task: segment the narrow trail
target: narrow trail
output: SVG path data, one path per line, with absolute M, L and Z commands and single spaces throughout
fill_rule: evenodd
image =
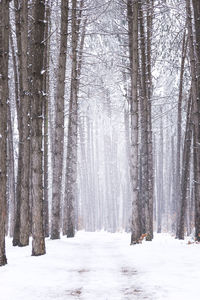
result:
M 71 240 L 64 237 L 60 240 L 53 241 L 47 238 L 47 254 L 40 257 L 31 257 L 31 246 L 23 248 L 12 247 L 11 239 L 7 239 L 8 265 L 0 269 L 1 294 L 0 300 L 50 300 L 54 299 L 63 300 L 132 300 L 136 299 L 165 300 L 189 300 L 187 299 L 199 300 L 198 286 L 200 275 L 200 267 L 199 244 L 193 244 L 189 245 L 184 241 L 178 241 L 166 234 L 156 235 L 153 242 L 145 242 L 142 244 L 134 246 L 130 246 L 130 235 L 125 233 L 117 233 L 113 234 L 102 232 L 88 233 L 82 232 L 78 232 L 77 236 Z
M 9 239 L 7 249 L 9 261 L 7 266 L 0 270 L 1 289 L 3 287 L 3 298 L 0 300 L 21 300 L 25 299 L 32 300 L 48 300 L 52 299 L 65 300 L 75 299 L 86 300 L 108 300 L 149 299 L 137 281 L 138 271 L 133 267 L 134 261 L 130 262 L 127 253 L 127 249 L 131 248 L 129 245 L 129 236 L 120 234 L 90 233 L 78 233 L 78 236 L 73 239 L 67 239 L 64 237 L 58 241 L 47 240 L 47 255 L 39 257 L 30 257 L 31 247 L 21 248 L 13 248 Z

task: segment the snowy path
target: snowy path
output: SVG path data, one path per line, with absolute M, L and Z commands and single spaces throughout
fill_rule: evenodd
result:
M 188 299 L 199 300 L 200 296 L 198 290 L 200 279 L 200 245 L 188 245 L 184 242 L 177 241 L 167 235 L 157 235 L 153 242 L 145 242 L 141 245 L 133 246 L 129 246 L 130 238 L 129 234 L 89 233 L 79 232 L 75 239 L 69 239 L 63 238 L 58 241 L 47 240 L 47 255 L 40 257 L 30 257 L 31 247 L 21 248 L 11 247 L 11 240 L 7 241 L 7 247 L 8 265 L 0 269 L 1 300 L 48 300 L 53 299 L 64 300 L 71 300 L 75 299 L 86 300 L 120 300 L 149 299 L 186 300 Z

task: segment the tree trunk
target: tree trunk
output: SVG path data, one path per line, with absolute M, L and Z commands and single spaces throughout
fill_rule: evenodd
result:
M 141 189 L 140 194 L 141 212 L 141 234 L 148 233 L 148 235 L 150 230 L 149 226 L 150 222 L 149 209 L 149 195 L 148 190 L 149 186 L 148 169 L 148 111 L 147 88 L 147 78 L 146 73 L 147 75 L 146 56 L 146 43 L 144 23 L 143 10 L 143 6 L 141 2 L 142 1 L 138 1 L 138 8 L 140 24 L 140 34 L 141 68 L 141 76 L 140 83 L 141 81 L 140 96 L 141 131 L 141 147 L 140 151 L 141 161 L 141 181 L 140 185 Z
M 20 38 L 21 46 L 21 51 L 19 59 L 20 69 L 20 95 L 21 127 L 19 128 L 20 132 L 20 138 L 21 148 L 20 146 L 22 162 L 21 169 L 21 184 L 20 207 L 20 227 L 19 242 L 19 246 L 25 246 L 29 244 L 30 225 L 29 218 L 29 180 L 30 174 L 29 169 L 30 161 L 30 135 L 29 128 L 30 118 L 29 120 L 30 112 L 30 100 L 29 96 L 28 73 L 28 59 L 27 55 L 28 47 L 28 1 L 21 1 L 20 5 L 21 7 L 21 19 L 20 28 L 21 40 Z
M 133 0 L 128 0 L 127 7 L 128 16 L 128 20 L 130 24 L 129 29 L 129 52 L 131 72 L 131 95 L 130 99 L 131 113 L 131 156 L 130 160 L 131 178 L 133 192 L 132 199 L 132 211 L 131 234 L 131 244 L 139 243 L 140 233 L 140 229 L 138 204 L 138 195 L 139 197 L 138 190 L 138 91 L 137 87 L 138 79 L 138 1 Z
M 8 68 L 9 46 L 9 0 L 2 0 L 0 3 L 0 73 L 1 71 L 0 78 L 0 266 L 4 266 L 7 262 L 5 248 L 5 233 L 6 211 L 6 202 L 7 194 L 6 196 L 7 176 L 7 103 L 9 95 L 8 78 Z
M 15 173 L 14 154 L 13 135 L 13 125 L 11 113 L 11 106 L 9 101 L 8 106 L 8 120 L 7 118 L 8 124 L 8 183 L 9 207 L 10 219 L 10 223 L 9 230 L 10 236 L 13 236 L 14 228 L 15 207 L 16 200 L 15 195 Z
M 19 115 L 18 119 L 19 121 L 18 127 L 19 133 L 19 151 L 18 164 L 17 197 L 17 212 L 15 225 L 13 245 L 26 246 L 29 242 L 30 227 L 29 220 L 29 177 L 30 146 L 29 120 L 30 114 L 30 101 L 28 79 L 28 58 L 27 54 L 28 50 L 28 2 L 26 1 L 14 0 L 15 7 L 15 11 L 16 31 L 18 51 L 18 62 L 19 84 L 20 98 L 18 103 Z
M 49 54 L 50 49 L 49 34 L 49 28 L 50 12 L 50 8 L 49 4 L 47 4 L 46 9 L 46 13 L 45 34 L 45 44 L 44 65 L 44 70 L 46 70 L 46 75 L 43 82 L 44 88 L 43 86 L 44 94 L 44 146 L 44 225 L 45 237 L 49 237 L 49 209 L 48 190 L 48 175 L 49 173 L 48 166 L 48 123 L 49 125 L 48 118 L 48 114 L 49 92 L 49 60 L 50 52 Z
M 68 23 L 68 0 L 62 0 L 61 5 L 61 31 L 60 50 L 58 66 L 58 74 L 56 96 L 56 105 L 55 120 L 53 158 L 53 172 L 52 195 L 52 210 L 51 233 L 51 239 L 56 239 L 60 238 L 61 217 L 60 216 L 61 205 L 62 185 L 63 162 L 64 132 L 64 108 L 65 80 L 66 65 L 67 45 Z
M 18 68 L 16 71 L 14 67 L 15 73 L 15 85 L 16 103 L 18 119 L 19 144 L 18 149 L 18 159 L 17 176 L 16 197 L 15 218 L 14 230 L 13 239 L 13 246 L 17 246 L 19 245 L 20 225 L 20 208 L 21 188 L 21 184 L 22 156 L 22 143 L 20 143 L 21 139 L 21 127 L 22 129 L 21 122 L 22 119 L 20 106 L 19 87 L 19 80 L 20 82 L 21 71 L 19 62 L 18 61 L 18 65 L 15 60 L 14 47 L 15 46 L 11 44 L 12 47 L 13 57 L 14 62 Z M 21 25 L 19 7 L 19 2 L 18 0 L 14 0 L 15 12 L 15 20 L 16 36 L 17 44 L 18 60 L 21 53 Z
M 17 211 L 17 196 L 18 186 L 17 184 L 17 188 L 14 192 L 13 199 L 13 205 L 11 215 L 11 221 L 10 234 L 13 238 L 13 246 L 14 246 L 18 245 L 19 237 L 19 206 Z M 20 116 L 19 107 L 19 87 L 18 78 L 17 61 L 13 39 L 12 32 L 11 30 L 9 31 L 10 37 L 10 45 L 12 54 L 13 68 L 14 75 L 15 95 L 15 100 L 17 116 L 17 120 L 18 128 L 19 128 L 20 121 L 19 114 Z M 9 122 L 13 121 L 11 119 L 11 111 L 10 112 L 10 121 L 8 119 L 8 135 L 12 135 L 11 131 L 13 131 L 12 128 L 12 123 L 9 127 Z M 13 160 L 14 160 L 14 148 L 12 151 L 12 146 L 10 143 L 10 152 L 12 152 L 13 150 Z M 14 189 L 15 187 L 15 175 L 14 177 Z M 13 168 L 14 166 L 14 161 L 13 162 Z M 11 109 L 11 107 L 10 106 L 10 111 Z M 11 141 L 8 142 L 11 143 Z
M 181 186 L 181 192 L 180 219 L 178 234 L 178 238 L 180 239 L 184 239 L 185 227 L 185 221 L 187 205 L 187 191 L 188 187 L 190 170 L 191 152 L 191 145 L 193 126 L 192 121 L 191 116 L 192 118 L 192 99 L 191 94 L 188 101 L 188 106 L 187 119 L 185 137 L 183 153 L 182 171 Z
M 181 201 L 181 141 L 182 135 L 181 131 L 182 125 L 182 107 L 183 81 L 184 71 L 186 52 L 187 49 L 186 34 L 184 30 L 182 49 L 181 68 L 180 73 L 179 92 L 178 105 L 177 126 L 177 147 L 176 152 L 177 150 L 176 167 L 176 187 L 177 217 L 177 226 L 176 230 L 177 232 L 176 234 L 178 237 L 179 233 L 180 215 Z
M 200 138 L 200 126 L 199 128 L 200 120 L 200 104 L 199 97 L 200 93 L 199 78 L 199 70 L 197 70 L 197 66 L 198 58 L 196 59 L 195 51 L 194 44 L 194 36 L 191 18 L 192 20 L 190 1 L 186 0 L 187 24 L 189 41 L 190 55 L 190 60 L 192 80 L 192 92 L 194 111 L 193 109 L 194 131 L 194 141 L 193 145 L 194 149 L 194 167 L 195 197 L 195 236 L 198 241 L 200 241 L 200 183 L 199 185 L 200 179 L 200 142 L 199 144 Z M 198 26 L 197 19 L 195 22 L 195 27 Z M 195 5 L 193 9 L 197 8 Z M 196 28 L 196 29 L 198 33 L 198 28 Z M 194 5 L 196 3 L 196 2 L 192 4 Z M 198 39 L 198 35 L 196 38 Z
M 34 40 L 33 63 L 33 80 L 32 93 L 33 91 L 32 100 L 32 113 L 31 136 L 31 146 L 32 178 L 31 176 L 32 184 L 32 235 L 33 239 L 32 244 L 32 255 L 36 256 L 45 254 L 45 246 L 43 222 L 43 160 L 42 139 L 43 117 L 42 113 L 43 111 L 43 77 L 45 73 L 43 75 L 44 49 L 44 34 L 45 24 L 44 20 L 45 12 L 45 2 L 40 0 L 36 0 L 34 6 L 34 21 L 35 19 L 33 36 Z
M 68 135 L 67 148 L 66 174 L 65 181 L 65 188 L 64 209 L 63 232 L 68 237 L 74 237 L 75 233 L 75 215 L 74 206 L 76 202 L 77 191 L 76 187 L 77 175 L 77 131 L 78 123 L 77 125 L 78 117 L 78 110 L 77 87 L 77 45 L 78 41 L 77 22 L 77 0 L 72 0 L 72 60 L 71 83 L 70 99 L 69 108 Z
M 196 50 L 196 78 L 194 79 L 197 87 L 196 94 L 196 98 L 194 99 L 196 107 L 195 116 L 195 129 L 194 146 L 195 166 L 194 164 L 195 172 L 195 236 L 198 241 L 200 241 L 200 5 L 199 1 L 195 0 L 193 0 L 194 22 L 195 20 L 195 36 L 196 42 L 195 46 Z
M 154 0 L 147 0 L 147 55 L 147 76 L 148 82 L 147 86 L 148 108 L 147 107 L 148 115 L 148 183 L 149 211 L 149 235 L 147 239 L 145 240 L 152 240 L 153 236 L 153 210 L 154 190 L 154 182 L 153 161 L 153 144 L 152 123 L 152 107 L 151 103 L 152 97 L 152 88 L 153 90 L 152 81 L 152 64 L 151 59 L 152 45 L 153 17 L 153 10 Z

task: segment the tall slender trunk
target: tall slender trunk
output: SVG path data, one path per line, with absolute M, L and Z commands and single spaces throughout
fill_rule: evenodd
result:
M 180 217 L 181 189 L 181 148 L 182 132 L 181 134 L 182 126 L 182 108 L 183 86 L 183 82 L 184 70 L 186 53 L 187 47 L 186 36 L 186 32 L 184 31 L 182 47 L 182 48 L 181 68 L 180 73 L 179 92 L 178 105 L 177 126 L 177 147 L 176 152 L 177 150 L 176 167 L 176 196 L 177 202 L 176 200 L 177 210 L 177 227 L 176 229 L 177 233 L 177 237 L 179 234 L 179 227 Z
M 22 128 L 21 121 L 22 119 L 20 106 L 19 87 L 21 79 L 21 71 L 19 61 L 19 57 L 21 53 L 21 25 L 19 9 L 19 0 L 14 0 L 15 12 L 15 23 L 16 35 L 17 47 L 18 59 L 18 63 L 16 63 L 15 56 L 15 54 L 13 53 L 13 59 L 15 63 L 18 68 L 17 70 L 18 72 L 18 76 L 17 78 L 17 73 L 15 69 L 15 85 L 16 103 L 18 119 L 19 144 L 18 145 L 18 159 L 17 176 L 16 197 L 15 218 L 14 230 L 13 239 L 13 246 L 15 246 L 19 245 L 20 225 L 20 209 L 21 187 L 21 183 L 22 157 L 22 153 L 21 149 L 22 147 L 22 143 L 20 143 L 21 139 L 21 132 L 20 128 Z M 14 52 L 14 51 L 14 47 L 11 43 L 12 48 L 12 52 Z
M 20 1 L 21 11 L 20 17 L 21 21 L 20 28 L 21 40 L 20 38 L 21 46 L 21 51 L 19 61 L 21 74 L 20 75 L 20 108 L 21 114 L 20 143 L 22 144 L 20 148 L 22 152 L 21 153 L 22 162 L 21 169 L 21 183 L 20 206 L 20 227 L 19 242 L 19 246 L 25 246 L 29 244 L 30 225 L 29 218 L 29 179 L 30 175 L 29 171 L 30 159 L 30 136 L 29 127 L 30 119 L 29 121 L 30 111 L 29 84 L 28 83 L 28 58 L 27 54 L 28 50 L 28 1 Z
M 56 239 L 60 238 L 61 217 L 60 214 L 61 206 L 62 184 L 63 163 L 64 131 L 64 110 L 65 78 L 66 66 L 67 46 L 68 24 L 68 0 L 62 0 L 61 5 L 61 31 L 60 50 L 58 66 L 58 75 L 56 93 L 56 103 L 55 122 L 54 137 L 53 160 L 53 172 L 52 195 L 52 210 L 51 233 L 51 239 Z
M 9 206 L 10 220 L 9 230 L 10 236 L 13 236 L 14 227 L 15 207 L 16 198 L 15 197 L 15 172 L 14 153 L 13 134 L 13 125 L 11 111 L 11 106 L 9 101 L 8 106 L 8 118 L 7 116 L 8 128 L 8 184 Z
M 164 200 L 163 173 L 164 161 L 163 163 L 164 149 L 164 145 L 163 128 L 162 111 L 162 107 L 160 111 L 161 112 L 160 131 L 159 151 L 158 155 L 159 155 L 158 159 L 158 163 L 157 168 L 158 168 L 157 172 L 158 188 L 158 195 L 157 202 L 158 200 L 157 207 L 157 232 L 160 233 L 162 232 L 162 221 L 164 206 Z
M 175 140 L 174 134 L 171 139 L 171 161 L 172 171 L 171 169 L 172 175 L 172 185 L 171 190 L 172 188 L 171 197 L 171 203 L 170 207 L 171 217 L 171 229 L 174 235 L 175 233 L 176 235 L 176 217 L 177 213 L 176 206 L 176 183 L 175 185 L 176 180 L 175 155 L 175 144 L 174 140 Z
M 200 5 L 199 1 L 195 0 L 192 0 L 193 6 L 194 15 L 195 27 L 195 37 L 196 41 L 195 45 L 196 55 L 196 84 L 197 88 L 196 97 L 194 101 L 196 102 L 196 114 L 195 120 L 196 118 L 195 127 L 195 135 L 194 142 L 195 140 L 194 148 L 195 152 L 194 153 L 195 160 L 196 162 L 194 166 L 195 170 L 195 236 L 198 241 L 200 241 Z
M 149 235 L 147 239 L 148 240 L 152 240 L 153 236 L 153 211 L 154 189 L 154 182 L 153 161 L 153 144 L 152 123 L 152 107 L 151 103 L 152 97 L 152 64 L 151 60 L 152 44 L 153 19 L 153 12 L 154 0 L 147 0 L 147 80 L 148 78 L 147 90 L 148 104 L 147 102 L 148 108 L 147 107 L 148 115 L 148 184 L 149 212 Z
M 131 95 L 130 99 L 131 113 L 131 154 L 130 161 L 131 177 L 133 194 L 132 195 L 132 210 L 131 233 L 131 244 L 137 243 L 140 237 L 140 229 L 138 204 L 138 195 L 139 197 L 138 190 L 138 90 L 137 86 L 138 82 L 138 1 L 133 0 L 128 0 L 127 6 L 128 18 L 130 24 L 129 27 L 129 52 L 131 72 Z
M 198 241 L 200 241 L 200 183 L 199 185 L 200 179 L 200 142 L 199 144 L 200 138 L 200 104 L 199 97 L 200 91 L 199 78 L 199 70 L 197 70 L 198 57 L 196 61 L 196 53 L 194 45 L 194 35 L 192 25 L 192 16 L 190 2 L 189 0 L 186 0 L 187 23 L 189 42 L 190 53 L 189 51 L 190 59 L 191 70 L 192 82 L 192 92 L 194 111 L 193 109 L 194 131 L 194 141 L 193 145 L 194 151 L 194 171 L 195 193 L 194 191 L 195 197 L 195 236 Z M 195 27 L 198 26 L 195 21 Z M 197 38 L 198 41 L 198 37 Z
M 140 83 L 141 81 L 140 94 L 140 98 L 141 130 L 141 147 L 140 151 L 141 161 L 141 181 L 140 185 L 141 189 L 140 193 L 141 211 L 141 234 L 146 233 L 150 234 L 150 230 L 149 225 L 150 225 L 149 204 L 149 193 L 148 188 L 149 190 L 148 166 L 148 106 L 147 83 L 147 76 L 146 53 L 146 40 L 144 23 L 143 8 L 143 4 L 138 0 L 139 18 L 140 39 L 141 59 L 141 76 Z
M 31 136 L 32 141 L 31 142 L 31 154 L 32 177 L 31 176 L 32 184 L 32 234 L 33 238 L 32 243 L 32 255 L 36 256 L 45 254 L 45 242 L 44 238 L 43 217 L 43 155 L 42 144 L 43 114 L 43 77 L 45 73 L 42 72 L 43 68 L 44 56 L 44 34 L 45 24 L 44 20 L 45 14 L 45 1 L 36 0 L 34 6 L 34 31 L 33 36 L 34 40 L 33 63 L 33 82 L 32 93 L 33 91 L 32 100 L 32 113 Z
M 78 112 L 77 77 L 77 46 L 78 42 L 77 21 L 77 0 L 72 0 L 72 60 L 71 83 L 69 110 L 68 132 L 67 149 L 66 171 L 65 184 L 64 211 L 63 230 L 63 234 L 65 234 L 69 237 L 74 237 L 75 233 L 75 213 L 74 206 L 76 202 L 77 191 L 76 187 L 77 175 L 77 133 L 78 123 L 77 125 L 78 117 Z
M 17 212 L 15 225 L 13 245 L 25 246 L 28 245 L 29 241 L 30 226 L 29 225 L 29 169 L 30 153 L 29 128 L 30 104 L 29 90 L 28 77 L 28 55 L 27 57 L 28 49 L 28 2 L 26 1 L 14 0 L 15 8 L 15 12 L 16 30 L 18 53 L 18 62 L 19 84 L 20 97 L 19 102 L 19 122 L 18 126 L 19 134 L 19 150 L 17 191 Z
M 180 208 L 180 218 L 178 230 L 178 238 L 180 239 L 184 239 L 185 227 L 185 221 L 187 205 L 187 191 L 189 184 L 190 165 L 191 157 L 191 149 L 192 133 L 193 129 L 192 118 L 192 99 L 191 94 L 190 94 L 188 102 L 188 107 L 187 118 L 185 136 L 183 153 L 182 164 L 182 168 L 181 189 L 181 196 L 180 201 L 181 199 Z
M 5 233 L 6 211 L 6 203 L 7 195 L 6 197 L 7 177 L 7 103 L 9 95 L 8 78 L 8 68 L 9 46 L 9 0 L 2 0 L 0 3 L 0 73 L 0 134 L 0 267 L 7 263 L 5 247 Z
M 43 82 L 44 88 L 43 86 L 44 94 L 44 146 L 44 223 L 45 237 L 49 237 L 49 209 L 48 190 L 48 173 L 49 175 L 48 168 L 48 126 L 49 123 L 48 118 L 48 114 L 49 92 L 49 58 L 50 54 L 49 53 L 50 49 L 49 34 L 49 26 L 50 12 L 50 8 L 49 4 L 47 4 L 46 9 L 46 13 L 45 34 L 45 44 L 44 65 L 44 70 L 46 70 L 46 75 Z
M 19 237 L 18 232 L 19 234 L 19 205 L 17 205 L 17 196 L 19 188 L 17 184 L 17 188 L 14 192 L 13 199 L 12 198 L 13 204 L 13 205 L 11 213 L 11 219 L 10 234 L 13 238 L 13 244 L 15 247 L 18 243 Z M 14 76 L 15 96 L 15 100 L 17 116 L 17 120 L 18 128 L 19 128 L 20 121 L 19 114 L 20 116 L 19 107 L 19 81 L 17 65 L 17 60 L 15 52 L 17 52 L 15 50 L 12 32 L 11 30 L 9 31 L 10 37 L 10 44 L 12 56 L 13 66 Z M 11 123 L 8 129 L 8 133 L 10 131 L 9 135 L 12 135 L 11 131 L 13 131 L 13 128 Z M 11 156 L 12 149 L 12 145 L 10 145 L 10 154 Z M 12 121 L 11 118 L 11 111 L 9 112 L 10 116 L 10 122 Z M 14 186 L 15 184 L 15 175 L 14 177 Z M 14 148 L 13 150 L 13 157 L 14 155 Z M 8 119 L 8 123 L 9 125 L 9 121 Z M 17 176 L 18 180 L 19 176 Z M 19 174 L 19 169 L 18 172 Z

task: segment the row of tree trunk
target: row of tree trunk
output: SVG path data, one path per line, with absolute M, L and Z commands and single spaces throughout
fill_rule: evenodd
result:
M 55 97 L 55 124 L 52 139 L 53 150 L 52 157 L 52 186 L 52 207 L 51 226 L 49 230 L 48 169 L 49 160 L 48 155 L 48 137 L 49 93 L 50 27 L 50 1 L 35 0 L 34 2 L 14 0 L 14 11 L 16 42 L 13 38 L 13 24 L 13 14 L 9 17 L 10 8 L 9 1 L 1 1 L 0 52 L 1 73 L 0 82 L 0 106 L 0 147 L 1 151 L 0 184 L 0 265 L 6 264 L 5 245 L 6 230 L 10 227 L 10 233 L 13 238 L 13 245 L 22 247 L 29 245 L 29 237 L 32 236 L 32 255 L 36 256 L 45 254 L 45 237 L 50 235 L 52 239 L 59 238 L 62 225 L 61 216 L 61 205 L 64 147 L 65 103 L 66 62 L 68 49 L 69 7 L 69 1 L 61 0 L 60 44 L 57 71 L 57 81 Z M 71 67 L 71 88 L 69 104 L 68 129 L 68 142 L 66 164 L 66 185 L 64 211 L 63 232 L 69 237 L 74 236 L 75 229 L 74 212 L 76 195 L 77 142 L 78 90 L 82 59 L 86 21 L 82 24 L 81 15 L 84 1 L 71 0 L 71 56 L 72 60 Z M 12 65 L 14 70 L 16 110 L 17 114 L 17 124 L 19 136 L 18 149 L 17 183 L 15 188 L 15 172 L 13 144 L 13 127 L 11 109 L 9 105 L 8 67 L 9 57 L 9 49 L 12 49 Z M 9 194 L 9 203 L 7 199 L 7 185 Z
M 131 128 L 131 152 L 130 167 L 133 195 L 132 232 L 131 243 L 137 243 L 139 240 L 142 234 L 146 234 L 148 240 L 152 240 L 153 236 L 153 163 L 152 140 L 151 107 L 152 86 L 151 61 L 152 20 L 153 16 L 153 1 L 135 1 L 129 0 L 127 3 L 129 48 L 131 83 L 129 99 L 130 104 Z
M 160 111 L 161 116 L 159 146 L 155 142 L 156 152 L 158 156 L 155 162 L 156 192 L 155 197 L 157 225 L 157 232 L 170 229 L 178 239 L 184 239 L 186 233 L 190 235 L 195 228 L 195 240 L 200 241 L 200 190 L 199 186 L 200 178 L 200 160 L 199 146 L 200 132 L 200 117 L 199 94 L 200 89 L 199 80 L 200 53 L 199 49 L 200 41 L 200 6 L 199 1 L 195 1 L 185 0 L 185 8 L 186 18 L 182 30 L 182 46 L 180 60 L 180 68 L 177 113 L 176 134 L 171 137 L 170 148 L 166 146 L 167 141 L 163 139 L 163 133 L 162 108 Z M 167 166 L 163 156 L 169 154 L 169 162 L 171 170 L 166 172 Z M 185 81 L 187 77 L 188 63 L 189 65 L 189 81 Z M 167 172 L 170 172 L 170 180 L 166 179 Z M 169 226 L 169 220 L 171 220 L 171 224 Z M 188 82 L 190 86 L 188 91 Z M 169 191 L 168 195 L 165 194 Z

